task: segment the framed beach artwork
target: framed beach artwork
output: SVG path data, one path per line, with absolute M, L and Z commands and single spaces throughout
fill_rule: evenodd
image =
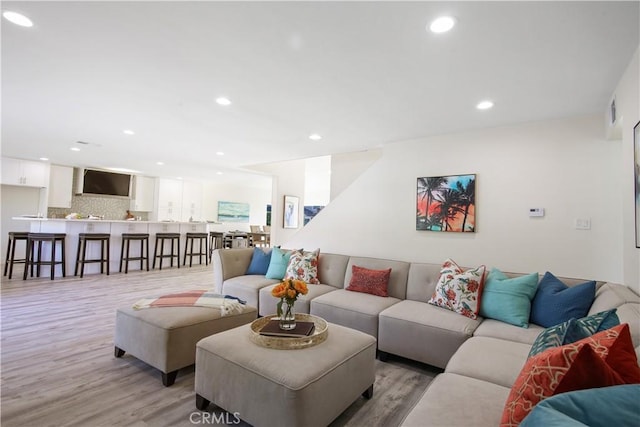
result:
M 286 196 L 285 194 L 284 199 L 283 226 L 285 228 L 298 228 L 299 216 L 299 198 L 294 196 Z
M 243 223 L 249 223 L 250 217 L 250 205 L 247 203 L 230 202 L 224 201 L 218 201 L 218 221 L 226 223 L 230 222 Z
M 640 121 L 634 126 L 634 184 L 635 206 L 635 236 L 636 248 L 640 248 Z
M 448 232 L 476 232 L 476 202 L 475 193 L 476 175 L 471 173 L 466 175 L 458 175 L 427 177 L 417 177 L 416 230 L 422 230 Z

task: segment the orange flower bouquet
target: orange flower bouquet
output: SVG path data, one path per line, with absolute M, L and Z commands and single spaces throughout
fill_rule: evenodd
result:
M 283 329 L 295 329 L 295 315 L 293 311 L 293 306 L 299 295 L 306 295 L 308 292 L 307 284 L 301 280 L 288 278 L 274 287 L 271 292 L 273 297 L 280 298 L 280 300 L 277 305 L 277 315 L 280 319 L 280 327 Z M 283 309 L 283 304 L 285 305 L 284 310 Z

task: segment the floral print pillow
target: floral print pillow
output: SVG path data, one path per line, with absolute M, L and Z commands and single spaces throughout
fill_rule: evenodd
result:
M 291 279 L 301 280 L 308 284 L 319 284 L 320 282 L 318 278 L 318 268 L 319 248 L 312 252 L 305 252 L 301 250 L 296 250 L 292 252 L 285 273 L 284 280 Z
M 447 259 L 444 263 L 440 273 L 441 275 L 431 298 L 428 303 L 434 305 L 456 312 L 472 319 L 476 319 L 479 309 L 479 304 L 485 270 L 485 265 L 464 271 L 452 259 Z

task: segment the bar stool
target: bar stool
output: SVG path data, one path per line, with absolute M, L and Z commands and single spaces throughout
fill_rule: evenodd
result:
M 122 272 L 123 260 L 125 263 L 125 274 L 129 273 L 128 272 L 129 261 L 140 261 L 140 269 L 143 270 L 143 263 L 146 259 L 146 270 L 149 271 L 149 233 L 123 233 L 122 238 L 121 253 L 119 271 Z M 140 241 L 140 256 L 136 257 L 130 257 L 130 245 L 131 241 Z M 126 257 L 125 254 L 125 242 L 126 244 Z M 146 244 L 146 252 L 145 249 L 145 242 Z
M 223 246 L 223 233 L 221 232 L 216 232 L 212 231 L 210 232 L 209 233 L 209 261 L 211 261 L 212 254 L 215 249 L 222 248 Z
M 23 280 L 27 280 L 27 275 L 29 268 L 31 271 L 31 277 L 33 277 L 33 267 L 36 266 L 37 277 L 40 277 L 41 265 L 50 265 L 50 278 L 54 281 L 55 271 L 55 265 L 60 264 L 62 271 L 62 277 L 66 277 L 65 262 L 65 243 L 66 233 L 28 233 L 27 240 L 27 247 L 25 267 L 23 275 Z M 50 243 L 51 247 L 50 260 L 42 260 L 42 243 Z M 61 261 L 56 261 L 56 243 L 60 243 L 61 247 Z M 37 242 L 38 252 L 37 261 L 35 258 L 35 245 Z
M 202 264 L 202 255 L 205 259 L 205 264 L 208 265 L 208 250 L 207 233 L 186 233 L 186 237 L 184 254 L 184 258 L 183 265 L 186 265 L 187 256 L 189 256 L 190 262 L 190 267 L 192 266 L 193 258 L 196 254 L 198 257 L 199 263 Z M 193 246 L 195 240 L 199 240 L 199 245 L 198 252 L 194 252 Z M 189 252 L 186 251 L 189 246 Z
M 179 250 L 180 246 L 180 233 L 156 233 L 156 236 L 154 252 L 153 267 L 155 270 L 156 260 L 158 258 L 160 258 L 159 268 L 161 271 L 164 258 L 170 258 L 170 266 L 173 267 L 174 258 L 176 258 L 178 268 L 180 268 L 180 254 Z M 170 254 L 164 254 L 164 248 L 166 240 L 170 241 L 171 245 L 171 250 Z M 160 246 L 160 253 L 158 256 L 158 246 Z M 177 254 L 174 250 L 174 247 L 177 251 Z
M 11 279 L 13 270 L 14 263 L 26 263 L 26 253 L 27 248 L 28 232 L 8 232 L 8 243 L 5 264 L 4 272 L 4 276 L 7 276 L 8 271 L 8 278 Z M 16 245 L 17 241 L 25 241 L 25 258 L 15 259 L 15 253 Z
M 80 277 L 83 278 L 85 263 L 93 263 L 100 262 L 100 273 L 104 274 L 104 264 L 106 264 L 106 274 L 109 275 L 109 268 L 110 234 L 106 233 L 79 233 L 78 246 L 75 267 L 74 276 L 77 276 L 78 272 L 78 268 L 81 264 L 80 273 Z M 87 245 L 88 242 L 100 242 L 100 258 L 86 259 Z M 106 249 L 106 258 L 105 255 L 105 247 Z

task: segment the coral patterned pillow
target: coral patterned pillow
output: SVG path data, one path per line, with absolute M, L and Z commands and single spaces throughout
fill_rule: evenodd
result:
M 292 251 L 285 273 L 284 280 L 289 279 L 294 279 L 301 280 L 309 284 L 319 284 L 320 282 L 318 278 L 318 270 L 319 248 L 312 252 L 305 252 L 301 250 Z
M 346 290 L 367 293 L 378 296 L 387 297 L 388 295 L 387 289 L 391 271 L 391 268 L 383 270 L 375 270 L 353 265 L 352 268 L 352 276 Z
M 517 426 L 540 401 L 557 394 L 577 390 L 636 382 L 640 382 L 640 369 L 637 365 L 637 361 L 627 323 L 601 332 L 572 344 L 551 348 L 528 359 L 515 382 L 507 399 L 501 421 L 501 427 Z M 629 368 L 631 372 L 624 372 Z
M 441 275 L 435 289 L 434 293 L 428 303 L 445 308 L 463 315 L 472 319 L 476 319 L 479 309 L 479 303 L 485 270 L 485 265 L 464 271 L 453 260 L 448 259 L 444 263 L 440 273 Z

